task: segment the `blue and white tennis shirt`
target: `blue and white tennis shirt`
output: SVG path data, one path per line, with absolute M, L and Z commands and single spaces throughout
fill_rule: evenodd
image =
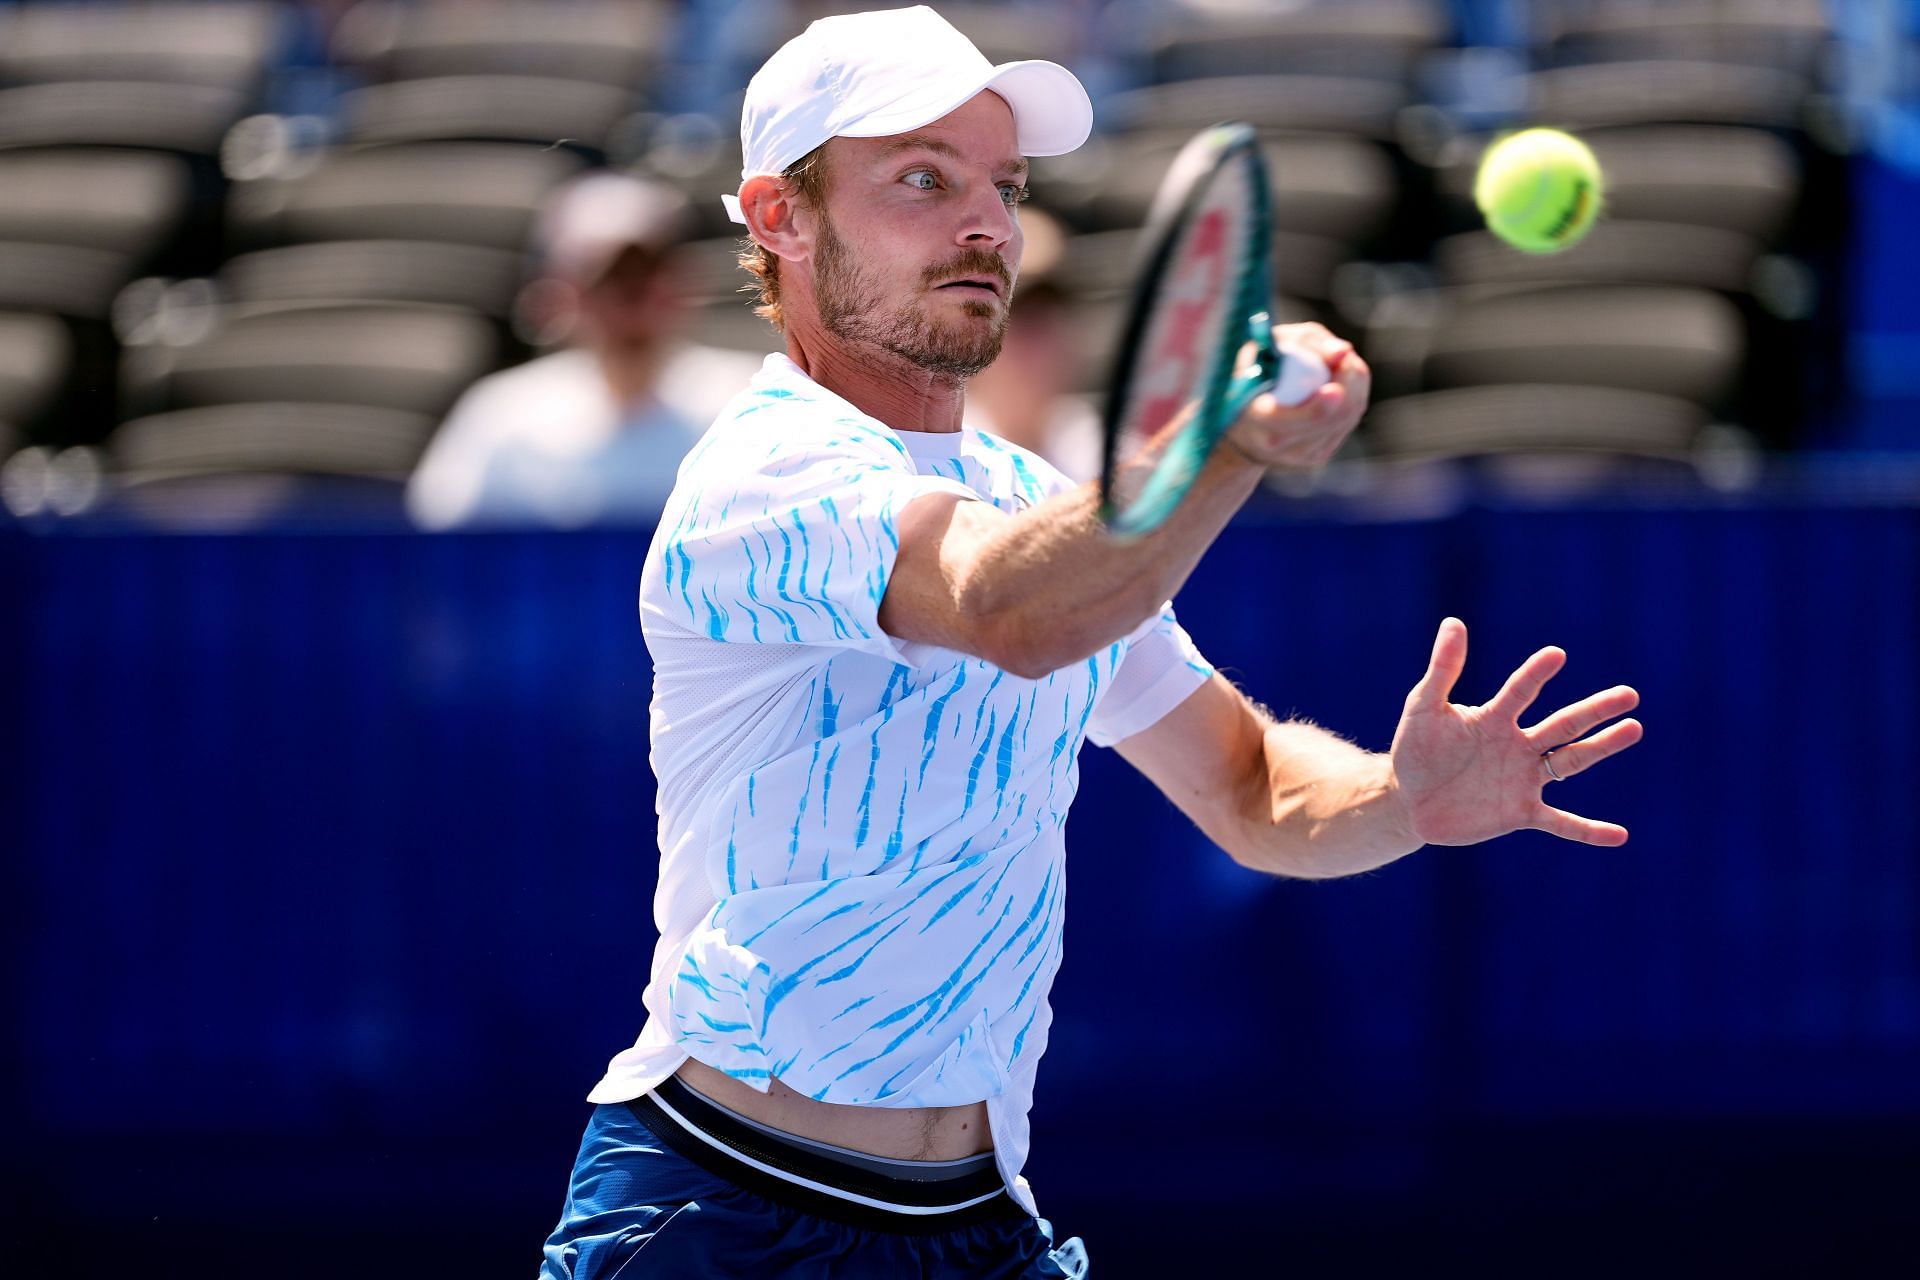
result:
M 618 1103 L 644 1094 L 693 1056 L 764 1091 L 771 1077 L 824 1102 L 894 1107 L 951 1106 L 986 1100 L 1000 1167 L 1014 1197 L 1034 1210 L 1023 1178 L 1034 1077 L 1051 1022 L 1047 994 L 1061 958 L 1065 869 L 1063 834 L 1083 738 L 1106 746 L 1152 725 L 1212 674 L 1167 607 L 1122 641 L 1039 680 L 1025 680 L 966 654 L 888 637 L 876 618 L 898 548 L 897 515 L 917 496 L 946 491 L 1015 511 L 1072 485 L 1041 458 L 981 432 L 896 432 L 815 383 L 784 355 L 774 354 L 684 461 L 643 569 L 639 609 L 656 676 L 650 717 L 662 858 L 654 914 L 660 937 L 644 999 L 650 1017 L 637 1043 L 614 1059 L 590 1100 Z

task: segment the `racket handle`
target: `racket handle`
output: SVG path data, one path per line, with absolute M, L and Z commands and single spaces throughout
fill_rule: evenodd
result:
M 1279 347 L 1280 363 L 1279 375 L 1271 392 L 1279 403 L 1290 406 L 1296 406 L 1304 402 L 1330 380 L 1329 370 L 1323 360 L 1311 351 L 1288 344 Z

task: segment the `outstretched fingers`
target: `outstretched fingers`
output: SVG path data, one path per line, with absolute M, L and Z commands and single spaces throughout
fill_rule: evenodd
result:
M 1639 693 L 1630 687 L 1622 685 L 1592 695 L 1556 712 L 1525 732 L 1528 740 L 1543 750 L 1567 744 L 1583 737 L 1599 726 L 1632 710 L 1639 702 Z
M 1619 722 L 1574 744 L 1550 752 L 1551 774 L 1562 780 L 1569 779 L 1641 740 L 1643 728 L 1637 720 L 1628 719 Z M 1592 820 L 1554 807 L 1543 802 L 1537 805 L 1534 819 L 1527 825 L 1565 839 L 1591 845 L 1611 847 L 1623 844 L 1628 840 L 1628 830 L 1617 824 Z
M 1639 721 L 1628 718 L 1572 745 L 1560 747 L 1551 751 L 1552 772 L 1563 782 L 1640 741 L 1643 735 L 1643 727 Z
M 1486 705 L 1489 712 L 1504 719 L 1515 721 L 1533 703 L 1548 681 L 1561 670 L 1566 661 L 1565 651 L 1550 645 L 1536 652 L 1511 674 L 1497 695 Z
M 1542 803 L 1529 826 L 1564 839 L 1595 846 L 1613 847 L 1625 844 L 1629 837 L 1627 829 L 1617 824 L 1592 820 Z
M 1407 697 L 1408 710 L 1437 708 L 1446 704 L 1465 664 L 1467 651 L 1467 636 L 1465 624 L 1455 617 L 1443 619 L 1437 634 L 1427 671 Z

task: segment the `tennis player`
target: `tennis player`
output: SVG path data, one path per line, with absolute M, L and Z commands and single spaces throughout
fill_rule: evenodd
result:
M 1613 688 L 1522 728 L 1519 719 L 1564 660 L 1557 648 L 1535 653 L 1485 707 L 1449 702 L 1467 651 L 1463 624 L 1447 619 L 1386 755 L 1371 755 L 1311 725 L 1274 722 L 1204 661 L 1166 603 L 1268 467 L 1319 465 L 1353 429 L 1368 400 L 1368 369 L 1347 344 L 1311 325 L 1287 333 L 1325 358 L 1331 380 L 1301 407 L 1256 402 L 1165 526 L 1123 546 L 1102 531 L 1095 490 L 963 422 L 965 381 L 997 354 L 1020 261 L 1027 156 L 1070 152 L 1088 137 L 1092 109 L 1074 76 L 1047 61 L 993 65 L 930 9 L 823 18 L 774 54 L 748 86 L 742 121 L 744 180 L 727 205 L 747 227 L 766 312 L 787 339 L 684 462 L 644 568 L 639 607 L 656 674 L 651 719 L 661 856 L 646 1027 L 600 1081 L 561 1220 L 546 1246 L 543 1277 L 1084 1276 L 1080 1241 L 1055 1242 L 1022 1176 L 1035 1074 L 1049 1031 L 1048 989 L 1061 960 L 1065 822 L 1083 740 L 1115 747 L 1239 862 L 1281 875 L 1328 878 L 1378 867 L 1427 844 L 1469 844 L 1527 826 L 1597 845 L 1624 842 L 1626 831 L 1544 805 L 1541 791 L 1637 741 L 1633 690 Z

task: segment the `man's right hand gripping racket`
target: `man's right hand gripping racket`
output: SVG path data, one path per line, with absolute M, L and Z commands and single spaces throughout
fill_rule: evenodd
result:
M 1146 250 L 1109 385 L 1105 414 L 1101 517 L 1116 535 L 1141 536 L 1162 524 L 1188 492 L 1216 444 L 1256 397 L 1270 391 L 1282 404 L 1301 404 L 1329 379 L 1325 363 L 1312 352 L 1277 347 L 1272 336 L 1270 191 L 1267 171 L 1252 127 L 1232 122 L 1207 129 L 1181 150 L 1160 187 L 1142 238 Z M 1257 354 L 1251 368 L 1237 369 L 1238 353 L 1251 341 Z

